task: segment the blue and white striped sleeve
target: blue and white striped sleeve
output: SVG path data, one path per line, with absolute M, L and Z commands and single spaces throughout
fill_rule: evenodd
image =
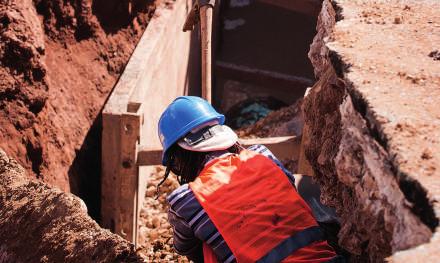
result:
M 181 217 L 175 209 L 176 208 L 175 203 L 185 198 L 191 191 L 186 183 L 177 189 L 167 197 L 170 207 L 168 214 L 168 219 L 173 228 L 173 240 L 174 248 L 178 254 L 186 256 L 191 260 L 195 262 L 203 262 L 203 252 L 202 241 L 195 236 L 191 226 L 187 223 L 185 219 Z
M 190 188 L 185 184 L 177 189 L 167 197 L 168 203 L 170 204 L 169 215 L 169 223 L 173 226 L 174 234 L 174 248 L 179 254 L 184 255 L 195 262 L 203 262 L 203 241 L 212 248 L 218 262 L 222 262 L 231 263 L 236 262 L 234 255 L 213 223 L 206 212 L 198 201 Z

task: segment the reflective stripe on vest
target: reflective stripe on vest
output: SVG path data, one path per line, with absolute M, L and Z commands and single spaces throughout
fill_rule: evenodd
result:
M 224 239 L 239 263 L 246 262 L 278 262 L 282 260 L 286 262 L 326 262 L 336 255 L 324 240 L 323 236 L 308 206 L 294 189 L 286 176 L 271 160 L 264 156 L 244 149 L 239 155 L 229 155 L 214 160 L 207 164 L 195 181 L 189 184 L 196 197 Z

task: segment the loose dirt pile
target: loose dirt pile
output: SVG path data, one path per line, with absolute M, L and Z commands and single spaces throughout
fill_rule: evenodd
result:
M 106 0 L 54 1 L 42 0 L 1 1 L 0 8 L 0 146 L 10 155 L 18 160 L 26 169 L 30 176 L 39 178 L 64 190 L 78 192 L 80 185 L 84 184 L 85 191 L 92 189 L 98 193 L 99 157 L 99 119 L 95 119 L 142 33 L 154 9 L 154 1 Z M 88 178 L 87 185 L 82 178 Z
M 0 262 L 137 262 L 143 261 L 136 253 L 133 245 L 119 236 L 99 227 L 97 223 L 88 216 L 87 209 L 82 201 L 72 194 L 64 193 L 58 189 L 49 186 L 39 181 L 27 178 L 25 170 L 14 160 L 9 158 L 0 148 Z
M 236 131 L 240 138 L 265 137 L 290 136 L 301 136 L 304 123 L 301 109 L 303 100 L 301 99 L 291 105 L 269 113 L 265 118 L 261 119 L 254 124 L 246 127 L 241 128 Z
M 168 204 L 166 200 L 166 196 L 179 186 L 175 176 L 171 175 L 162 185 L 160 188 L 160 193 L 158 198 L 156 201 L 157 192 L 156 187 L 163 178 L 164 176 L 164 169 L 158 166 L 156 172 L 152 174 L 147 186 L 147 189 L 140 215 L 140 224 L 139 228 L 140 234 L 140 247 L 138 251 L 148 262 L 189 262 L 186 257 L 179 256 L 173 249 L 173 230 L 167 219 Z
M 302 109 L 303 100 L 299 99 L 298 101 L 291 105 L 269 113 L 266 117 L 259 120 L 255 124 L 238 129 L 236 132 L 240 138 L 259 138 L 285 136 L 301 136 L 304 124 Z M 287 169 L 293 173 L 297 173 L 298 169 L 298 160 L 294 159 L 282 159 L 281 162 Z

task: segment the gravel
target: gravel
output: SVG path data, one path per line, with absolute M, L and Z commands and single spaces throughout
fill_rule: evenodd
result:
M 140 225 L 139 229 L 140 233 L 138 253 L 148 262 L 190 262 L 187 258 L 179 255 L 173 250 L 173 230 L 167 219 L 168 204 L 166 200 L 166 196 L 179 186 L 175 176 L 173 174 L 161 185 L 159 197 L 156 201 L 156 187 L 164 176 L 164 168 L 159 166 L 158 166 L 150 181 L 148 182 L 146 194 L 140 214 Z

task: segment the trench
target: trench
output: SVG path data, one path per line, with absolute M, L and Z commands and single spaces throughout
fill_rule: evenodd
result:
M 69 171 L 72 192 L 82 198 L 87 205 L 89 215 L 99 222 L 102 227 L 108 229 L 126 239 L 113 235 L 115 245 L 127 246 L 123 253 L 136 253 L 127 240 L 136 245 L 137 251 L 147 262 L 170 261 L 186 262 L 185 258 L 177 255 L 172 248 L 172 230 L 167 221 L 166 196 L 179 185 L 174 177 L 168 179 L 156 193 L 156 187 L 164 175 L 164 168 L 160 166 L 160 148 L 156 128 L 159 115 L 174 98 L 180 95 L 200 95 L 200 32 L 182 33 L 181 28 L 192 4 L 193 0 L 162 1 L 145 32 L 98 117 L 94 121 Z M 300 138 L 303 129 L 302 102 L 306 89 L 315 83 L 313 67 L 307 55 L 316 32 L 317 20 L 321 1 L 307 0 L 298 1 L 242 0 L 223 0 L 217 10 L 218 18 L 214 24 L 213 105 L 221 112 L 225 113 L 229 124 L 241 136 L 253 139 L 263 137 L 290 136 Z M 395 207 L 370 199 L 355 200 L 357 190 L 332 177 L 336 161 L 331 158 L 331 169 L 322 166 L 317 156 L 312 161 L 323 191 L 323 198 L 329 200 L 332 194 L 339 198 L 334 204 L 345 217 L 342 226 L 345 230 L 342 242 L 358 254 L 352 261 L 379 261 L 393 253 L 391 242 L 402 237 L 386 228 L 394 224 L 383 221 Z M 310 120 L 317 122 L 315 136 L 322 132 L 340 133 L 339 121 L 328 123 L 332 114 L 341 119 L 340 101 L 329 99 L 329 94 L 341 98 L 347 87 L 336 81 L 330 80 L 322 85 L 321 93 L 315 95 Z M 395 216 L 408 220 L 419 219 L 430 228 L 429 234 L 438 227 L 438 221 L 427 198 L 428 194 L 419 184 L 403 178 L 390 194 L 403 192 L 403 198 L 396 201 L 406 209 L 413 203 L 412 214 L 395 212 Z M 361 140 L 371 135 L 382 147 L 387 148 L 374 131 L 369 130 L 367 135 L 353 139 L 349 133 L 343 138 L 360 144 L 345 148 L 347 160 L 356 155 L 353 160 L 365 164 L 358 146 L 371 147 L 371 141 Z M 88 224 L 80 225 L 90 238 L 89 247 L 97 249 L 95 237 L 88 232 L 92 223 L 78 200 L 65 206 L 76 208 L 77 216 L 63 218 L 66 222 L 72 218 L 87 219 Z M 351 94 L 354 105 L 353 109 L 345 102 L 345 117 L 361 113 L 357 123 L 347 121 L 343 124 L 355 128 L 366 119 L 364 106 Z M 291 148 L 282 161 L 294 173 L 298 173 L 299 144 L 295 141 L 286 144 Z M 28 142 L 26 146 L 34 173 L 39 176 L 39 168 L 43 162 L 41 148 Z M 302 177 L 298 189 L 305 199 L 307 195 L 320 196 L 320 189 L 307 177 Z M 107 34 L 117 30 L 107 17 L 112 8 L 102 13 L 96 13 L 96 5 L 91 7 Z M 342 79 L 346 69 L 339 64 L 334 54 L 330 54 L 330 67 Z M 372 201 L 377 202 L 378 214 L 360 209 Z M 46 189 L 48 193 L 56 193 L 56 199 L 67 200 L 65 194 L 58 190 Z M 76 235 L 66 230 L 62 239 L 75 239 Z M 95 224 L 92 231 L 109 234 Z M 398 228 L 411 228 L 409 223 L 396 224 Z M 9 235 L 14 242 L 25 236 L 18 233 L 16 237 Z M 37 202 L 35 211 L 46 213 Z M 326 145 L 317 140 L 315 150 Z M 103 238 L 103 248 L 112 247 Z M 125 13 L 121 19 L 131 19 L 130 14 Z M 377 171 L 374 178 L 386 177 Z M 340 10 L 336 10 L 336 21 L 340 19 Z M 37 197 L 42 193 L 29 188 Z M 391 176 L 398 172 L 387 168 Z M 409 232 L 408 239 L 418 238 Z M 369 192 L 371 185 L 366 185 L 364 191 Z M 39 224 L 26 224 L 37 229 Z M 393 177 L 388 181 L 390 185 L 396 181 Z M 334 190 L 334 185 L 340 186 L 339 190 Z M 318 81 L 326 82 L 325 76 Z M 40 239 L 36 238 L 31 241 L 37 243 Z M 0 262 L 3 254 L 0 247 Z M 73 227 L 69 222 L 65 228 Z M 29 233 L 36 233 L 31 227 Z
M 214 24 L 213 46 L 214 50 L 213 77 L 213 104 L 215 108 L 226 115 L 227 124 L 246 137 L 301 136 L 303 122 L 301 114 L 300 103 L 307 88 L 312 86 L 315 80 L 312 65 L 308 58 L 309 49 L 316 32 L 317 12 L 320 8 L 319 4 L 312 10 L 301 10 L 301 4 L 290 3 L 284 6 L 278 6 L 266 1 L 232 1 L 222 1 L 217 14 L 219 18 Z M 141 255 L 149 260 L 185 260 L 172 252 L 172 230 L 167 221 L 167 211 L 166 196 L 179 185 L 174 178 L 170 178 L 160 187 L 160 194 L 156 197 L 156 187 L 163 177 L 164 171 L 162 167 L 140 167 L 140 174 L 147 174 L 144 198 L 140 197 L 142 203 L 139 214 L 137 244 Z M 198 45 L 199 33 L 197 29 L 192 35 L 189 52 L 186 72 L 184 94 L 200 96 L 200 90 L 193 86 L 199 86 L 199 65 Z M 319 188 L 305 177 L 300 187 L 305 195 L 319 196 Z M 293 173 L 297 173 L 298 155 L 281 160 Z M 143 131 L 140 140 L 147 143 L 151 133 Z M 258 125 L 266 126 L 269 132 L 260 132 Z M 295 121 L 283 126 L 284 121 L 289 118 Z M 162 107 L 171 101 L 170 97 L 164 100 Z M 312 186 L 309 190 L 302 190 L 305 185 Z M 157 124 L 153 121 L 148 121 L 148 125 L 153 126 Z M 265 125 L 264 119 L 272 119 Z M 278 128 L 278 132 L 270 132 Z M 179 32 L 178 34 L 192 34 Z M 143 118 L 150 120 L 150 116 Z
M 159 115 L 174 97 L 182 95 L 200 95 L 200 47 L 199 43 L 200 33 L 197 29 L 190 33 L 180 32 L 191 1 L 174 2 L 173 6 L 157 16 L 156 29 L 152 30 L 156 37 L 140 41 L 131 59 L 103 110 L 101 201 L 101 225 L 137 244 L 139 253 L 148 260 L 186 260 L 172 252 L 172 230 L 167 221 L 166 195 L 179 186 L 174 178 L 167 179 L 157 196 L 156 187 L 163 177 L 164 171 L 162 167 L 156 166 L 160 149 L 156 128 Z M 228 118 L 228 124 L 244 137 L 301 136 L 304 121 L 301 112 L 301 102 L 307 88 L 315 83 L 313 67 L 308 57 L 310 46 L 316 34 L 317 18 L 320 2 L 306 0 L 276 4 L 264 0 L 256 1 L 225 0 L 217 10 L 219 19 L 214 22 L 213 105 Z M 139 172 L 139 179 L 131 178 L 129 184 L 138 183 L 138 195 L 127 196 L 124 190 L 115 190 L 115 185 L 123 185 L 121 177 L 129 177 Z M 320 189 L 305 176 L 303 187 L 298 187 L 299 192 L 313 184 L 313 191 L 304 191 L 305 195 L 320 196 Z M 294 173 L 298 173 L 298 155 L 281 160 Z M 132 213 L 126 213 L 127 205 L 122 208 L 114 204 L 121 200 L 132 201 L 137 198 L 137 205 Z M 144 154 L 136 156 L 137 148 L 146 149 L 157 155 Z M 128 222 L 134 218 L 138 227 L 134 229 Z M 133 128 L 139 126 L 140 134 L 133 134 Z M 362 254 L 358 259 L 364 259 L 369 256 Z M 365 250 L 369 241 L 361 244 Z M 121 156 L 115 156 L 116 151 L 122 152 Z M 135 147 L 128 143 L 140 143 Z M 371 215 L 363 214 L 365 220 Z M 93 201 L 85 199 L 88 205 Z M 351 191 L 347 188 L 343 195 Z M 94 206 L 99 205 L 94 198 Z M 316 6 L 307 6 L 313 2 Z M 87 190 L 82 191 L 87 197 Z

